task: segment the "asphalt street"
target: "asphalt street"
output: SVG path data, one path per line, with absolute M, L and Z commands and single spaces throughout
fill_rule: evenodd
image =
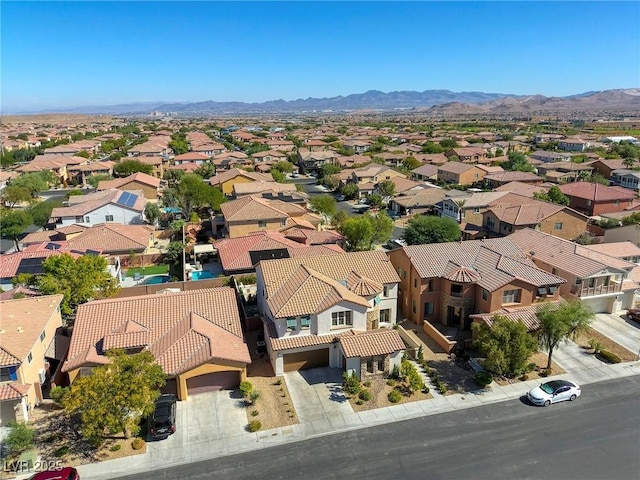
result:
M 525 398 L 495 404 L 327 436 L 260 450 L 122 478 L 142 480 L 179 478 L 193 480 L 218 479 L 412 479 L 488 479 L 593 479 L 623 480 L 640 478 L 640 375 L 583 386 L 583 395 L 577 401 L 557 404 L 547 408 L 531 406 Z

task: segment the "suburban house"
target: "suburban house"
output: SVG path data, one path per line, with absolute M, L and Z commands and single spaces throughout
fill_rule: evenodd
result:
M 486 173 L 475 165 L 466 163 L 450 161 L 439 166 L 438 165 L 437 180 L 440 181 L 451 184 L 460 185 L 472 185 L 481 183 Z
M 291 195 L 297 193 L 296 185 L 292 184 L 278 183 L 274 181 L 265 181 L 260 180 L 246 183 L 240 182 L 234 184 L 233 187 L 232 197 L 239 198 L 248 195 L 261 195 L 264 193 L 270 193 L 273 195 L 277 195 L 281 193 L 285 193 Z M 306 200 L 304 202 L 306 205 Z
M 322 219 L 317 215 L 309 212 L 302 206 L 278 200 L 270 200 L 253 196 L 247 196 L 223 203 L 220 207 L 224 218 L 224 226 L 229 238 L 241 237 L 256 231 L 283 231 L 294 226 L 316 230 Z
M 396 322 L 397 288 L 399 277 L 383 251 L 367 251 L 325 256 L 304 257 L 262 261 L 256 266 L 258 308 L 263 319 L 268 355 L 277 376 L 287 371 L 326 366 L 356 373 L 360 378 L 370 375 L 390 373 L 395 365 L 399 365 L 405 346 L 398 333 L 391 328 Z
M 538 133 L 534 135 L 533 140 L 534 144 L 547 143 L 556 142 L 564 138 L 564 136 L 559 134 L 543 133 Z
M 127 151 L 127 155 L 130 157 L 147 156 L 167 156 L 169 148 L 167 144 L 161 144 L 150 141 L 144 143 L 130 147 Z
M 66 352 L 64 340 L 58 340 L 56 334 L 58 329 L 62 327 L 60 304 L 64 296 L 60 294 L 7 300 L 0 301 L 0 308 L 2 312 L 2 328 L 0 332 L 0 426 L 6 427 L 11 421 L 27 421 L 33 408 L 44 399 L 43 390 L 49 387 L 49 382 L 56 377 L 59 364 Z
M 241 183 L 262 182 L 273 182 L 271 175 L 266 175 L 254 172 L 248 172 L 237 168 L 233 168 L 218 173 L 209 179 L 211 185 L 220 189 L 225 196 L 232 196 L 234 192 L 234 186 Z
M 566 239 L 574 239 L 587 230 L 588 217 L 568 207 L 526 197 L 512 193 L 508 193 L 490 203 L 486 211 L 482 213 L 483 219 L 482 225 L 490 235 L 508 235 L 513 232 L 525 228 L 530 228 Z
M 373 163 L 363 167 L 354 169 L 351 173 L 350 181 L 359 185 L 368 184 L 374 185 L 382 182 L 386 180 L 391 180 L 395 178 L 406 178 L 406 175 L 387 166 Z
M 63 371 L 67 372 L 71 383 L 80 375 L 88 374 L 93 367 L 110 363 L 105 353 L 112 349 L 122 349 L 128 353 L 136 353 L 148 349 L 169 378 L 163 392 L 176 394 L 179 400 L 186 400 L 189 395 L 216 390 L 236 388 L 240 381 L 246 380 L 246 367 L 251 361 L 247 346 L 244 341 L 235 291 L 229 286 L 172 293 L 166 293 L 93 301 L 79 306 L 67 359 L 63 366 Z
M 287 154 L 276 150 L 271 150 L 267 151 L 257 152 L 251 155 L 256 166 L 263 163 L 276 163 L 282 161 L 287 161 Z
M 530 172 L 510 171 L 504 171 L 506 172 L 491 173 L 484 176 L 484 180 L 485 184 L 488 188 L 493 189 L 505 184 L 515 181 L 535 185 L 539 185 L 543 183 L 544 179 Z
M 546 181 L 557 183 L 562 183 L 575 182 L 586 176 L 590 176 L 593 172 L 593 167 L 585 163 L 563 162 L 553 162 L 540 165 L 537 168 L 538 175 L 543 176 Z
M 138 157 L 136 160 L 143 164 L 150 165 L 153 169 L 151 175 L 157 178 L 163 178 L 165 166 L 169 166 L 169 162 L 168 158 L 163 157 L 159 156 L 145 156 L 143 157 Z
M 43 171 L 51 171 L 62 184 L 65 184 L 70 178 L 68 170 L 69 167 L 88 163 L 87 158 L 64 155 L 55 155 L 47 154 L 45 155 L 38 155 L 28 163 L 18 166 L 15 170 L 20 173 L 31 173 Z
M 214 157 L 213 162 L 216 168 L 216 171 L 221 170 L 227 170 L 235 166 L 246 167 L 253 167 L 253 162 L 249 156 L 243 152 L 237 151 L 232 151 L 230 152 L 225 152 Z
M 640 266 L 640 245 L 637 245 L 630 241 L 626 241 L 620 242 L 598 244 L 586 245 L 584 247 L 591 251 L 603 254 L 629 262 Z
M 336 244 L 320 245 L 307 245 L 291 239 L 279 232 L 269 231 L 258 231 L 246 236 L 219 240 L 213 245 L 217 252 L 222 267 L 226 275 L 255 272 L 256 264 L 262 260 L 281 258 L 292 258 L 298 256 L 331 255 L 344 253 L 343 249 Z
M 542 185 L 533 185 L 520 182 L 514 181 L 502 185 L 494 189 L 494 191 L 499 192 L 512 192 L 522 196 L 533 198 L 535 193 L 547 193 L 549 188 Z
M 565 283 L 564 279 L 540 269 L 508 238 L 491 239 L 407 246 L 387 253 L 400 278 L 398 302 L 402 315 L 419 325 L 435 323 L 470 331 L 472 320 L 469 315 L 479 313 L 489 313 L 505 308 L 521 307 L 558 298 L 560 285 Z M 433 327 L 424 330 L 434 337 L 439 336 Z
M 209 155 L 205 153 L 191 151 L 180 155 L 176 155 L 173 159 L 174 165 L 179 165 L 185 163 L 194 163 L 197 165 L 202 165 L 210 162 L 213 155 Z
M 216 155 L 222 154 L 226 151 L 226 147 L 220 143 L 214 142 L 205 142 L 203 143 L 195 144 L 191 143 L 191 152 L 195 153 L 204 154 L 210 158 Z
M 430 187 L 424 183 L 413 180 L 400 176 L 395 176 L 397 177 L 392 177 L 389 181 L 393 183 L 394 187 L 394 196 L 398 195 L 409 194 L 413 192 L 419 191 Z M 382 193 L 378 189 L 380 183 L 377 183 L 374 192 L 380 194 Z M 384 200 L 387 201 L 390 199 L 385 198 Z
M 577 182 L 563 185 L 559 187 L 563 194 L 567 196 L 570 200 L 569 207 L 590 216 L 628 210 L 633 207 L 636 196 L 633 191 L 622 187 L 609 187 L 598 183 L 586 182 Z
M 507 237 L 541 269 L 564 278 L 567 282 L 560 287 L 560 294 L 566 298 L 575 298 L 586 304 L 596 313 L 610 313 L 625 309 L 631 308 L 640 300 L 640 296 L 635 293 L 639 286 L 640 275 L 637 275 L 637 264 L 605 254 L 606 253 L 591 249 L 557 237 L 530 229 L 524 229 Z
M 323 165 L 328 164 L 333 165 L 337 163 L 337 154 L 333 151 L 328 150 L 320 151 L 301 151 L 298 152 L 298 164 L 303 172 L 316 171 L 322 168 Z
M 505 196 L 508 192 L 475 192 L 473 193 L 444 198 L 437 205 L 440 216 L 450 218 L 459 223 L 463 222 L 481 226 L 483 225 L 483 215 L 492 203 L 498 202 L 501 197 Z
M 567 153 L 557 152 L 553 152 L 541 150 L 533 152 L 529 155 L 530 158 L 544 162 L 571 161 L 571 154 Z
M 86 184 L 87 178 L 93 175 L 112 175 L 113 171 L 114 162 L 108 160 L 106 161 L 99 161 L 67 166 L 67 173 L 70 180 L 77 182 L 77 184 L 82 185 Z
M 483 148 L 477 147 L 457 147 L 449 150 L 445 152 L 445 157 L 450 158 L 455 157 L 458 161 L 468 163 L 479 163 L 487 159 L 487 152 Z
M 160 179 L 142 172 L 138 172 L 128 176 L 112 180 L 99 181 L 97 189 L 98 191 L 116 189 L 126 191 L 141 191 L 146 199 L 156 199 L 158 196 L 158 191 L 160 187 Z
M 435 214 L 436 210 L 436 205 L 448 194 L 452 192 L 441 188 L 429 187 L 419 190 L 413 190 L 391 198 L 388 209 L 399 215 L 430 214 Z
M 640 191 L 640 171 L 624 169 L 613 170 L 612 176 L 610 178 L 611 182 L 619 186 L 638 192 Z
M 590 142 L 577 138 L 566 138 L 558 140 L 558 149 L 565 151 L 573 152 L 577 152 L 581 153 L 584 152 L 591 146 Z
M 50 218 L 49 223 L 57 226 L 68 226 L 76 223 L 90 226 L 107 222 L 114 222 L 124 224 L 144 224 L 144 211 L 147 201 L 142 195 L 122 190 L 111 189 L 97 192 L 82 196 L 73 196 L 69 198 L 69 206 L 53 208 Z
M 612 176 L 614 171 L 626 168 L 622 159 L 598 159 L 587 163 L 593 168 L 595 172 L 600 174 L 608 179 Z
M 437 179 L 438 167 L 432 164 L 426 164 L 410 171 L 413 179 L 419 181 L 429 181 Z

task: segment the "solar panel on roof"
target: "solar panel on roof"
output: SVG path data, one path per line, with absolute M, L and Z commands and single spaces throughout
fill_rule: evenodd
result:
M 131 193 L 129 199 L 127 202 L 127 206 L 129 207 L 133 207 L 135 204 L 138 198 L 136 195 L 132 194 Z
M 131 194 L 128 192 L 123 192 L 119 197 L 116 202 L 118 204 L 125 206 L 127 206 L 127 202 Z
M 42 263 L 45 258 L 40 257 L 36 258 L 26 258 L 21 260 L 15 274 L 23 273 L 38 274 L 43 273 Z

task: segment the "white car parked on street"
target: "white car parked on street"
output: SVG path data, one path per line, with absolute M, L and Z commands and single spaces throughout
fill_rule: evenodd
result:
M 566 380 L 553 380 L 548 382 L 544 383 L 528 392 L 527 397 L 533 404 L 541 406 L 548 406 L 554 403 L 565 401 L 572 401 L 579 397 L 581 393 L 581 387 L 574 383 Z

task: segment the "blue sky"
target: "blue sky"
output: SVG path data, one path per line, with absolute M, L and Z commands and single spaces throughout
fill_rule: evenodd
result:
M 166 2 L 1 2 L 1 31 L 2 113 L 68 106 L 101 105 L 150 101 L 258 101 L 346 95 L 374 89 L 383 91 L 439 89 L 561 96 L 595 90 L 640 87 L 640 2 Z

